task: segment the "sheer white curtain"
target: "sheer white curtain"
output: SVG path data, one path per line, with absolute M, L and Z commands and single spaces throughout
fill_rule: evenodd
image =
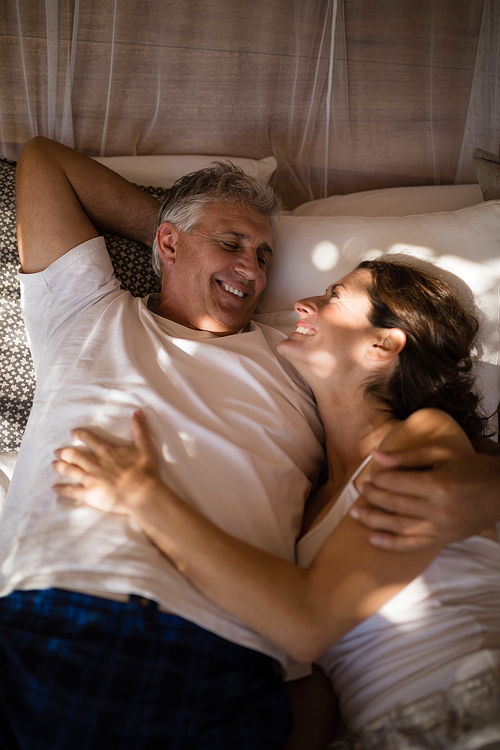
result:
M 485 0 L 472 86 L 465 130 L 456 178 L 456 182 L 460 184 L 474 181 L 474 174 L 472 162 L 472 151 L 477 147 L 498 155 L 500 151 L 500 4 L 498 0 Z
M 24 143 L 35 134 L 47 135 L 92 155 L 164 153 L 197 153 L 260 157 L 275 154 L 280 165 L 274 182 L 291 204 L 335 193 L 396 185 L 472 181 L 471 150 L 476 146 L 499 151 L 498 82 L 500 75 L 498 58 L 499 0 L 409 0 L 395 4 L 392 0 L 251 0 L 8 0 L 3 0 L 0 10 L 0 152 L 16 159 Z

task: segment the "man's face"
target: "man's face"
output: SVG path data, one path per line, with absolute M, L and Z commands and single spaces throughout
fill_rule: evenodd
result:
M 168 222 L 164 222 L 159 228 L 157 237 L 163 268 L 161 300 L 157 312 L 167 318 L 193 329 L 209 331 L 221 335 L 236 333 L 249 322 L 266 283 L 266 266 L 272 254 L 270 225 L 269 219 L 253 209 L 237 203 L 214 203 L 206 205 L 200 219 L 190 233 L 182 232 Z

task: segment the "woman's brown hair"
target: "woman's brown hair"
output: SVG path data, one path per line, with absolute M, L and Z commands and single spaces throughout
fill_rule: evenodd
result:
M 371 270 L 372 281 L 368 288 L 372 306 L 369 318 L 373 326 L 383 328 L 400 328 L 406 335 L 406 345 L 399 355 L 398 364 L 388 382 L 373 381 L 368 384 L 367 390 L 388 405 L 398 419 L 404 419 L 420 408 L 431 407 L 443 410 L 453 417 L 470 438 L 483 434 L 486 420 L 479 413 L 479 396 L 474 392 L 473 352 L 477 342 L 479 323 L 476 315 L 466 310 L 453 287 L 443 280 L 411 265 L 397 261 L 376 260 L 361 262 L 358 267 Z

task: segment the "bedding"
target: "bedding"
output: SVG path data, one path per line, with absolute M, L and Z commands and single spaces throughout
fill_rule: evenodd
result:
M 257 311 L 269 323 L 286 330 L 293 326 L 295 318 L 288 312 L 298 298 L 320 292 L 334 280 L 349 271 L 361 258 L 388 253 L 403 253 L 431 260 L 467 283 L 475 294 L 484 315 L 484 337 L 479 374 L 486 410 L 493 414 L 500 399 L 500 309 L 500 201 L 482 202 L 479 185 L 391 188 L 313 201 L 280 218 L 275 231 L 275 254 L 270 266 L 268 284 Z M 8 481 L 29 414 L 34 390 L 34 374 L 19 306 L 18 263 L 15 230 L 14 162 L 0 156 L 0 473 L 0 496 Z M 172 157 L 168 179 L 158 171 L 159 160 L 171 157 L 107 157 L 98 159 L 146 186 L 160 181 L 164 187 L 141 187 L 161 201 L 169 183 L 185 173 L 201 166 L 219 157 Z M 149 248 L 109 234 L 106 238 L 116 273 L 122 284 L 136 297 L 159 289 L 159 282 L 151 270 Z M 249 172 L 268 182 L 275 166 L 272 160 L 240 160 L 230 158 Z
M 185 155 L 173 155 L 141 156 L 92 157 L 97 161 L 107 166 L 120 174 L 128 180 L 136 184 L 146 185 L 160 185 L 164 188 L 169 188 L 182 176 L 210 165 L 213 161 L 229 161 L 243 169 L 246 174 L 268 184 L 276 169 L 277 163 L 275 158 L 271 156 L 258 160 L 247 158 L 229 156 Z
M 440 185 L 386 188 L 333 196 L 304 203 L 290 212 L 295 216 L 346 216 L 369 217 L 391 216 L 393 217 L 449 211 L 453 211 L 483 202 L 481 187 L 477 183 L 469 185 Z

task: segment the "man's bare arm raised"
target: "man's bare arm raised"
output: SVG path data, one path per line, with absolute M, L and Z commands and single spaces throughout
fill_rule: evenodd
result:
M 122 235 L 151 246 L 159 205 L 156 200 L 104 166 L 61 144 L 42 137 L 36 137 L 27 144 L 20 156 L 16 176 L 17 230 L 21 266 L 24 273 L 33 273 L 41 271 L 74 247 L 106 231 Z

